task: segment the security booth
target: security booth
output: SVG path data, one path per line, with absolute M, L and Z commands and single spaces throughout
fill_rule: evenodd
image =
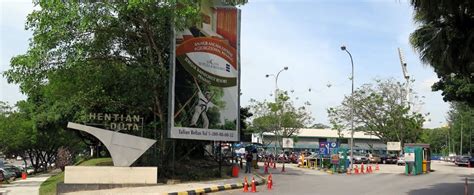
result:
M 405 167 L 405 174 L 408 175 L 416 175 L 430 172 L 431 163 L 430 161 L 431 157 L 430 146 L 429 144 L 411 143 L 407 144 L 406 143 L 404 147 Z

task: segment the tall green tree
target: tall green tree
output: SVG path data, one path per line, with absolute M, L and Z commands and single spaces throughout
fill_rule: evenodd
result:
M 474 2 L 469 0 L 456 0 L 452 1 L 438 0 L 410 0 L 415 10 L 414 20 L 420 26 L 410 35 L 410 41 L 414 48 L 420 53 L 420 57 L 423 62 L 433 67 L 440 80 L 431 87 L 435 91 L 441 90 L 444 101 L 456 101 L 465 102 L 472 106 L 474 105 L 474 6 Z
M 312 123 L 313 119 L 309 110 L 310 103 L 307 102 L 302 106 L 297 107 L 291 100 L 287 92 L 281 90 L 275 102 L 251 100 L 252 105 L 250 106 L 254 115 L 253 116 L 251 126 L 254 132 L 261 134 L 267 132 L 274 133 L 277 138 L 288 138 L 296 136 L 301 128 L 305 128 Z M 280 146 L 282 145 L 282 140 L 278 139 L 278 144 L 271 140 L 267 143 L 263 143 L 266 145 L 273 143 Z
M 375 80 L 375 83 L 365 84 L 355 90 L 353 95 L 345 97 L 340 106 L 329 108 L 328 113 L 329 119 L 334 129 L 349 129 L 353 120 L 355 130 L 369 133 L 378 137 L 384 142 L 391 141 L 399 141 L 403 144 L 409 142 L 415 142 L 421 134 L 421 130 L 424 119 L 422 114 L 410 111 L 410 107 L 404 103 L 405 93 L 403 89 L 403 85 L 391 79 L 385 80 Z
M 449 151 L 461 155 L 470 153 L 473 154 L 474 152 L 473 144 L 474 134 L 474 109 L 465 103 L 457 102 L 453 102 L 448 113 L 448 117 L 447 118 L 449 126 L 448 134 L 449 140 Z

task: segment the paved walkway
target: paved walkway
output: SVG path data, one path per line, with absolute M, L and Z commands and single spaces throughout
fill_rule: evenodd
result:
M 38 175 L 33 177 L 29 177 L 25 180 L 21 180 L 21 178 L 19 178 L 9 184 L 0 184 L 0 194 L 3 195 L 34 195 L 39 194 L 39 190 L 41 183 L 48 179 L 51 176 L 57 173 L 58 172 L 51 172 L 53 173 L 49 173 Z
M 241 170 L 238 178 L 226 179 L 209 181 L 195 182 L 183 183 L 179 184 L 167 185 L 161 185 L 141 187 L 130 187 L 109 189 L 89 191 L 85 191 L 65 193 L 68 195 L 80 195 L 85 194 L 89 195 L 124 194 L 166 194 L 176 192 L 181 192 L 186 191 L 203 188 L 208 188 L 230 184 L 243 183 L 245 177 L 247 177 L 249 185 L 250 185 L 253 176 L 257 182 L 263 180 L 257 176 L 254 176 L 255 171 L 251 174 L 246 174 Z

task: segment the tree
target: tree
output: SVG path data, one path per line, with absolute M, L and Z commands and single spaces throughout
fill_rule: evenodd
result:
M 474 149 L 472 144 L 473 138 L 472 139 L 473 133 L 473 129 L 474 113 L 473 108 L 469 106 L 465 103 L 457 102 L 453 102 L 448 113 L 448 117 L 447 118 L 449 126 L 448 134 L 450 146 L 450 151 L 461 155 L 468 153 L 472 154 Z M 462 144 L 460 143 L 462 139 Z
M 247 120 L 247 119 L 252 117 L 253 115 L 254 114 L 250 112 L 250 107 L 241 107 L 240 110 L 240 137 L 241 141 L 245 141 L 250 142 L 251 140 L 251 135 L 249 135 L 253 132 L 249 129 L 248 130 L 249 124 L 249 123 Z
M 423 143 L 427 143 L 430 144 L 430 150 L 431 150 L 433 154 L 448 156 L 448 147 L 447 143 L 448 133 L 449 128 L 443 127 L 442 128 L 428 129 L 424 129 L 420 138 L 419 142 Z
M 198 158 L 203 156 L 202 152 L 191 152 L 190 148 L 202 147 L 206 142 L 200 141 L 166 140 L 168 114 L 169 66 L 171 59 L 173 27 L 178 31 L 195 25 L 201 18 L 199 1 L 192 0 L 174 1 L 160 1 L 82 2 L 73 1 L 55 2 L 44 0 L 34 1 L 40 8 L 29 14 L 25 28 L 34 32 L 28 51 L 11 59 L 11 68 L 4 73 L 9 82 L 19 84 L 21 91 L 28 96 L 28 101 L 34 105 L 35 110 L 42 110 L 33 124 L 39 130 L 53 134 L 65 127 L 68 121 L 86 122 L 87 113 L 96 112 L 139 114 L 144 117 L 144 127 L 143 136 L 158 140 L 153 149 L 148 151 L 139 162 L 143 165 L 157 165 L 165 177 L 170 169 L 162 168 L 170 165 L 173 146 L 176 146 L 176 155 L 196 154 Z M 231 0 L 226 2 L 235 5 L 244 5 L 245 1 Z M 141 132 L 127 132 L 131 134 L 141 134 Z M 177 100 L 178 103 L 186 100 Z
M 298 134 L 300 129 L 308 126 L 313 120 L 310 111 L 308 110 L 309 102 L 307 102 L 302 106 L 296 107 L 286 92 L 280 92 L 275 102 L 251 100 L 251 109 L 254 114 L 251 125 L 254 132 L 258 132 L 260 134 L 267 132 L 273 132 L 277 137 L 286 138 L 293 137 Z M 281 146 L 282 144 L 280 139 L 278 144 Z M 264 144 L 269 145 L 272 141 Z
M 378 137 L 384 142 L 397 140 L 403 144 L 407 142 L 415 142 L 421 134 L 421 130 L 424 119 L 422 114 L 410 111 L 410 107 L 402 103 L 405 96 L 403 89 L 403 85 L 391 79 L 386 80 L 376 80 L 374 84 L 365 84 L 355 90 L 352 96 L 345 97 L 341 105 L 328 109 L 328 113 L 329 119 L 334 129 L 347 129 L 351 126 L 352 110 L 355 131 L 363 131 Z
M 474 2 L 469 0 L 450 1 L 434 0 L 412 0 L 411 2 L 415 11 L 414 19 L 419 25 L 417 29 L 410 35 L 410 41 L 413 47 L 420 53 L 420 57 L 423 62 L 433 67 L 440 80 L 431 87 L 435 91 L 441 90 L 445 101 L 456 101 L 465 102 L 472 106 L 474 105 L 474 64 L 474 28 L 471 27 L 474 22 Z
M 330 126 L 320 123 L 315 123 L 317 124 L 313 124 L 310 128 L 321 129 L 325 129 L 330 128 Z

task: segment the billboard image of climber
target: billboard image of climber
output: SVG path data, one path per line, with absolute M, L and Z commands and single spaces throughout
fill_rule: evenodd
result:
M 239 65 L 240 10 L 233 6 L 227 6 L 216 1 L 201 1 L 201 22 L 194 27 L 176 32 L 175 55 L 171 80 L 172 84 L 170 96 L 171 101 L 170 116 L 170 126 L 169 138 L 226 141 L 239 141 L 239 74 Z

